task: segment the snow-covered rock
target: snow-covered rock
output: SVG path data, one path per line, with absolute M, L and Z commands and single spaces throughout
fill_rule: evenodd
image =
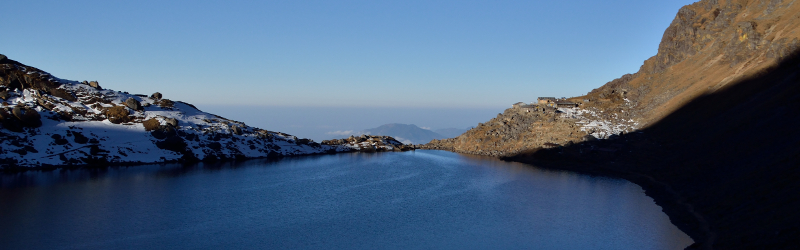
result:
M 596 138 L 602 139 L 606 139 L 613 135 L 617 135 L 637 130 L 640 124 L 632 119 L 625 119 L 620 117 L 619 114 L 604 115 L 593 108 L 587 109 L 575 108 L 558 108 L 562 118 L 575 119 L 576 120 L 576 125 L 580 126 L 580 130 L 588 133 Z
M 5 58 L 0 61 L 0 119 L 0 167 L 8 169 L 23 167 L 152 163 L 175 161 L 193 161 L 285 156 L 355 151 L 361 148 L 348 145 L 322 145 L 307 139 L 298 139 L 294 136 L 253 127 L 199 110 L 191 104 L 165 99 L 158 93 L 149 96 L 132 94 L 100 88 L 98 84 L 60 79 L 38 69 Z M 17 112 L 28 120 L 17 117 Z
M 354 150 L 365 151 L 403 151 L 412 150 L 413 148 L 404 144 L 392 137 L 386 136 L 360 135 L 362 136 L 351 136 L 345 139 L 323 140 L 321 144 L 326 145 L 350 148 Z

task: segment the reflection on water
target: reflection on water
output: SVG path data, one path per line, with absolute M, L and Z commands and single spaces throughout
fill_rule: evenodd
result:
M 675 227 L 640 187 L 624 180 L 584 176 L 568 172 L 542 170 L 522 164 L 499 161 L 492 158 L 465 156 L 443 151 L 420 150 L 415 152 L 363 154 L 358 153 L 289 158 L 277 161 L 257 160 L 184 166 L 176 164 L 82 170 L 61 170 L 0 175 L 0 249 L 74 249 L 95 248 L 106 249 L 227 248 L 242 249 L 347 248 L 368 249 L 445 248 L 449 249 L 522 248 L 549 249 L 681 249 L 693 242 Z

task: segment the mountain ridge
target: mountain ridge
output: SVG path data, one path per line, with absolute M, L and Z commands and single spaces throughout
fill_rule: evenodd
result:
M 625 134 L 611 140 L 595 140 L 556 147 L 531 150 L 504 157 L 505 160 L 522 162 L 545 168 L 563 169 L 586 173 L 624 178 L 641 186 L 669 216 L 673 223 L 693 238 L 696 243 L 688 249 L 794 249 L 800 242 L 796 236 L 800 231 L 800 218 L 795 211 L 800 208 L 800 195 L 796 192 L 800 187 L 800 149 L 797 145 L 800 135 L 796 130 L 800 118 L 797 114 L 800 97 L 800 53 L 796 53 L 777 65 L 758 75 L 742 79 L 717 92 L 697 98 L 654 124 L 635 133 Z
M 696 98 L 716 92 L 741 79 L 760 74 L 800 48 L 800 6 L 793 1 L 765 0 L 733 1 L 703 0 L 681 8 L 663 35 L 657 54 L 644 61 L 638 72 L 624 75 L 597 88 L 582 96 L 572 97 L 565 100 L 579 104 L 578 108 L 556 109 L 544 105 L 524 108 L 517 107 L 506 110 L 495 118 L 478 126 L 455 138 L 435 141 L 419 147 L 423 148 L 444 149 L 463 153 L 498 156 L 509 155 L 532 149 L 583 142 L 601 136 L 616 136 L 647 127 Z M 609 126 L 587 126 L 587 124 L 604 124 Z M 623 127 L 616 129 L 610 127 L 617 125 Z
M 265 130 L 201 111 L 191 104 L 167 99 L 157 92 L 149 96 L 104 89 L 95 81 L 72 81 L 58 78 L 46 72 L 0 55 L 0 122 L 0 167 L 5 171 L 72 166 L 98 166 L 172 162 L 214 161 L 232 159 L 261 158 L 273 158 L 286 156 L 358 151 L 365 150 L 372 151 L 405 149 L 402 144 L 386 137 L 373 137 L 367 142 L 348 143 L 325 145 L 284 133 Z
M 800 177 L 796 127 L 800 123 L 797 113 L 800 96 L 798 68 L 800 64 L 800 6 L 794 1 L 768 0 L 703 0 L 680 9 L 662 38 L 658 53 L 645 61 L 638 72 L 615 79 L 584 95 L 563 100 L 578 106 L 552 107 L 548 104 L 515 105 L 492 119 L 453 139 L 436 141 L 417 147 L 496 156 L 541 167 L 623 178 L 642 186 L 678 227 L 692 237 L 696 243 L 686 249 L 794 249 L 799 245 L 800 219 L 796 214 L 800 198 L 796 191 Z

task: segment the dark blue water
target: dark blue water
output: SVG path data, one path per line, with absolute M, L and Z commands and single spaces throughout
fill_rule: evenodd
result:
M 421 150 L 414 152 L 366 154 L 346 154 L 293 158 L 272 162 L 255 160 L 237 163 L 188 166 L 145 166 L 99 170 L 63 170 L 3 175 L 0 190 L 0 249 L 315 249 L 672 249 L 681 249 L 691 244 L 691 239 L 675 227 L 640 187 L 624 180 L 592 177 L 566 172 L 543 171 L 527 165 L 504 162 L 488 158 L 469 157 L 448 152 Z

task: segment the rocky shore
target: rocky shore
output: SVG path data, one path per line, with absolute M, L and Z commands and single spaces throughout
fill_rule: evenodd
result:
M 544 105 L 534 105 L 518 106 L 507 109 L 496 117 L 469 130 L 458 137 L 439 140 L 433 140 L 427 144 L 415 145 L 416 148 L 446 150 L 461 153 L 494 156 L 505 156 L 512 155 L 532 149 L 557 147 L 591 140 L 615 138 L 622 134 L 636 130 L 638 123 L 629 118 L 624 118 L 613 112 L 602 112 L 589 100 L 580 103 L 580 107 L 564 108 L 555 108 Z M 624 98 L 617 98 L 617 102 L 626 102 Z M 624 113 L 625 109 L 619 109 L 619 113 Z

